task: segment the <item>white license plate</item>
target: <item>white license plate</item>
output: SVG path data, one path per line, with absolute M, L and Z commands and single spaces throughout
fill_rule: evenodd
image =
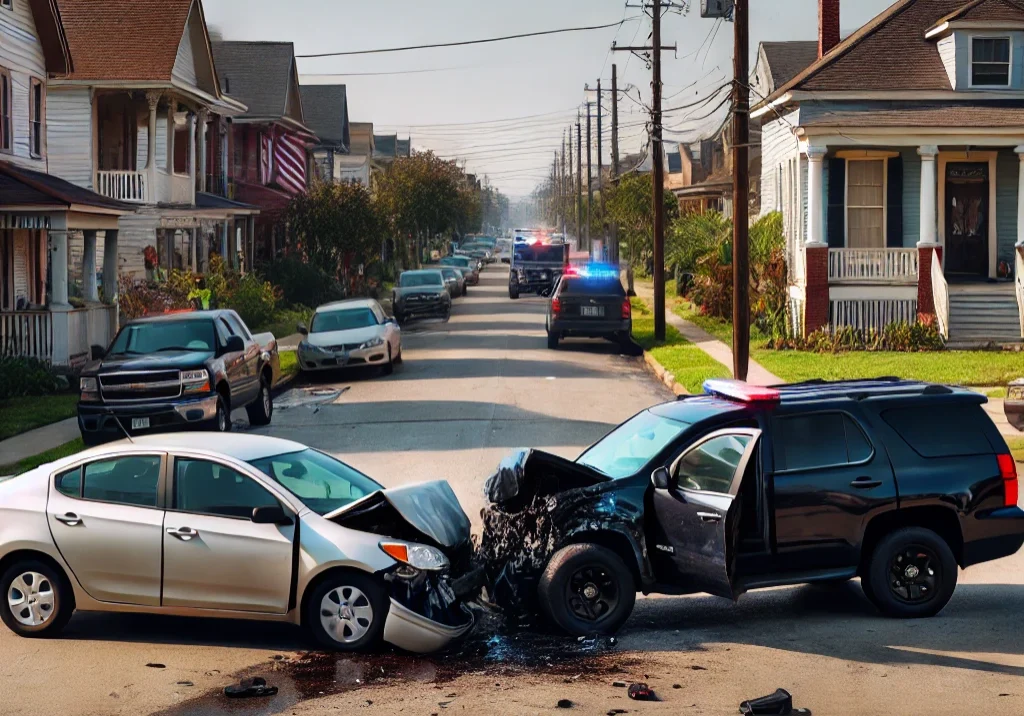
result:
M 584 306 L 580 308 L 582 317 L 603 317 L 605 312 L 603 306 Z
M 141 430 L 150 428 L 150 418 L 133 418 L 131 421 L 131 428 L 134 430 Z

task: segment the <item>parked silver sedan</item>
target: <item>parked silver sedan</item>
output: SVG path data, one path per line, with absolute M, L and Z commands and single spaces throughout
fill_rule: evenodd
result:
M 298 345 L 298 363 L 302 372 L 330 370 L 347 367 L 380 366 L 386 375 L 392 374 L 394 365 L 402 363 L 401 329 L 395 320 L 387 316 L 378 302 L 372 299 L 352 299 L 321 305 L 315 312 L 308 328 L 301 324 L 297 326 L 297 331 L 305 337 Z
M 0 483 L 0 615 L 9 628 L 25 638 L 57 635 L 76 611 L 136 612 L 288 622 L 303 625 L 327 648 L 348 651 L 370 648 L 382 640 L 415 653 L 433 651 L 466 634 L 474 620 L 462 597 L 475 589 L 476 574 L 469 574 L 470 523 L 446 481 L 386 490 L 370 478 L 330 456 L 289 440 L 240 434 L 179 433 L 144 437 L 93 448 Z

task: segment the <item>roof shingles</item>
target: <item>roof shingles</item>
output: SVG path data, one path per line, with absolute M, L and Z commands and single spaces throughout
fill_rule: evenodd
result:
M 223 91 L 248 106 L 248 111 L 243 118 L 284 118 L 287 114 L 287 105 L 289 88 L 293 80 L 294 46 L 289 42 L 257 42 L 220 41 L 212 43 L 214 58 Z
M 307 126 L 317 134 L 322 143 L 348 147 L 350 141 L 346 89 L 346 85 L 301 85 L 301 94 L 303 114 Z

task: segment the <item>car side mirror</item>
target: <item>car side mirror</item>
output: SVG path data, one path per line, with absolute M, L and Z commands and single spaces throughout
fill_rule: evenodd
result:
M 251 520 L 254 524 L 269 524 L 281 526 L 293 525 L 293 520 L 285 511 L 281 506 L 273 506 L 271 507 L 258 507 L 253 509 Z
M 243 339 L 239 336 L 232 336 L 228 338 L 225 347 L 225 353 L 243 352 L 245 349 L 245 345 Z
M 664 467 L 659 467 L 652 473 L 651 482 L 655 489 L 665 490 L 669 489 L 671 481 L 671 476 L 668 469 Z
M 106 349 L 100 345 L 92 345 L 90 350 L 91 360 L 100 360 L 105 357 L 106 353 Z
M 309 332 L 307 327 L 302 323 L 298 323 L 296 327 L 297 332 L 302 335 L 308 336 Z

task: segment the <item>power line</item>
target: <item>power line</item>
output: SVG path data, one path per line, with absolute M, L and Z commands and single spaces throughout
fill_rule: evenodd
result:
M 532 119 L 557 115 L 568 114 L 576 111 L 577 107 L 574 106 L 570 108 L 544 113 L 521 116 L 498 120 L 486 120 L 471 122 L 456 123 L 412 124 L 382 124 L 377 126 L 384 128 L 387 127 L 403 129 L 410 128 L 451 127 L 461 127 L 487 125 L 496 125 L 514 123 L 521 120 Z
M 372 54 L 428 49 L 475 45 L 550 35 L 590 31 L 619 27 L 631 20 L 636 18 L 625 18 L 618 22 L 601 25 L 556 29 L 498 37 L 456 42 L 428 44 L 424 45 L 337 52 L 300 55 L 295 56 L 299 59 L 305 59 Z

